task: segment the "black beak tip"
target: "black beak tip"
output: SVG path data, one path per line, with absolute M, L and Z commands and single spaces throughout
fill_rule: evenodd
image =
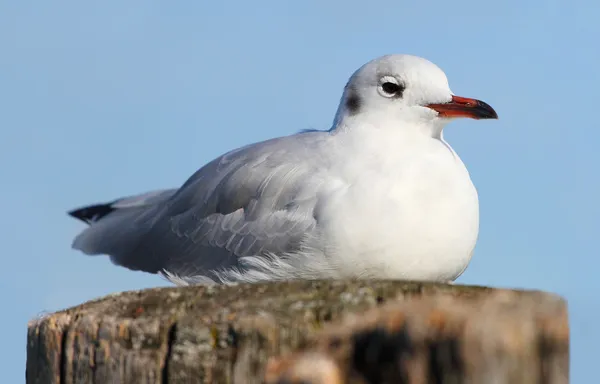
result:
M 482 119 L 498 119 L 498 116 L 495 110 L 488 104 L 482 101 L 478 101 L 476 109 L 477 109 L 477 113 L 479 118 Z

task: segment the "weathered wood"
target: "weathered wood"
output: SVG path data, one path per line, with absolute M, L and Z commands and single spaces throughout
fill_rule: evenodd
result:
M 162 288 L 116 294 L 31 321 L 28 330 L 27 363 L 27 383 L 325 383 L 481 383 L 568 383 L 568 321 L 566 303 L 559 297 L 542 292 L 502 290 L 470 286 L 379 281 L 298 281 L 232 286 Z

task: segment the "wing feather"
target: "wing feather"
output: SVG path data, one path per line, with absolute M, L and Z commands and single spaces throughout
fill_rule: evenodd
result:
M 316 191 L 323 180 L 319 181 L 320 158 L 306 158 L 312 151 L 307 147 L 316 145 L 326 133 L 320 132 L 280 138 L 230 152 L 208 164 L 191 177 L 166 204 L 157 223 L 145 238 L 147 246 L 140 248 L 138 252 L 148 251 L 149 246 L 163 261 L 164 269 L 179 276 L 202 275 L 216 269 L 223 269 L 240 266 L 239 261 L 242 257 L 287 253 L 298 249 L 304 236 L 314 230 L 316 223 L 313 213 L 316 202 Z M 140 254 L 132 257 L 145 257 Z

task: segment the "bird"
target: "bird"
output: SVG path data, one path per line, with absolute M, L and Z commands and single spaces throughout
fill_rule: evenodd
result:
M 497 119 L 498 115 L 490 105 L 478 99 L 457 96 L 451 90 L 445 73 L 437 65 L 422 57 L 406 54 L 389 54 L 371 60 L 352 73 L 344 88 L 330 128 L 326 130 L 304 130 L 233 149 L 202 166 L 178 188 L 157 190 L 71 210 L 68 214 L 88 225 L 73 239 L 72 248 L 88 255 L 107 255 L 114 264 L 132 270 L 158 274 L 176 285 L 207 284 L 231 284 L 304 279 L 386 279 L 452 283 L 464 272 L 472 258 L 479 232 L 479 200 L 477 191 L 463 162 L 443 136 L 443 128 L 456 118 Z

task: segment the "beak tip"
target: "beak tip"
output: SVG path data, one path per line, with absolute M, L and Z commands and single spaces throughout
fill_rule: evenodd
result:
M 477 111 L 479 114 L 479 118 L 484 119 L 498 119 L 498 116 L 496 111 L 488 104 L 482 101 L 478 100 L 477 103 Z

